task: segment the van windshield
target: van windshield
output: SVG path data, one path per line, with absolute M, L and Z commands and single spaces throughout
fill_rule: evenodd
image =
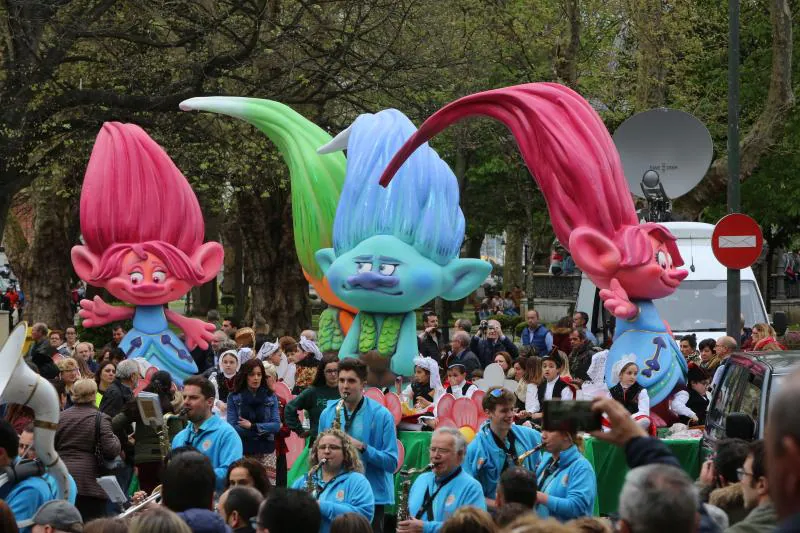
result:
M 662 319 L 668 323 L 673 331 L 726 331 L 726 316 L 727 282 L 723 280 L 688 280 L 683 282 L 672 295 L 654 301 Z M 768 323 L 762 307 L 755 282 L 751 280 L 742 280 L 741 285 L 741 309 L 744 316 L 746 325 L 751 326 L 756 323 Z

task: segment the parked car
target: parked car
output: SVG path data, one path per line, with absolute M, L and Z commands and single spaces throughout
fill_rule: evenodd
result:
M 716 441 L 728 437 L 737 437 L 749 440 L 764 438 L 764 430 L 771 399 L 775 396 L 785 378 L 800 365 L 800 351 L 778 351 L 774 352 L 734 353 L 726 365 L 719 387 L 713 393 L 706 420 L 704 439 L 706 446 L 713 448 Z

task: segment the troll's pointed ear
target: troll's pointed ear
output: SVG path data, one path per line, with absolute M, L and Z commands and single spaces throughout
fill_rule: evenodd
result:
M 618 270 L 621 260 L 621 252 L 612 241 L 599 232 L 589 227 L 582 226 L 577 228 L 570 234 L 569 243 L 569 250 L 577 266 L 589 276 L 610 277 Z
M 333 248 L 325 248 L 318 250 L 315 254 L 315 258 L 321 269 L 324 275 L 328 270 L 333 263 L 336 259 L 336 255 Z
M 440 297 L 451 301 L 458 300 L 467 296 L 474 290 L 484 281 L 491 271 L 492 267 L 489 263 L 476 259 L 465 259 L 457 258 L 443 267 L 443 291 Z
M 97 285 L 92 281 L 93 275 L 99 264 L 99 258 L 85 246 L 81 245 L 76 245 L 71 250 L 71 258 L 74 269 L 79 278 L 93 285 Z
M 224 250 L 221 244 L 217 242 L 207 242 L 198 247 L 192 255 L 193 262 L 202 268 L 202 283 L 205 283 L 216 277 L 223 263 L 224 257 Z

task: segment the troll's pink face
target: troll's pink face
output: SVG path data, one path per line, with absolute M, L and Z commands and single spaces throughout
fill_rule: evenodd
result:
M 633 267 L 621 267 L 616 276 L 631 298 L 642 299 L 655 299 L 662 298 L 671 294 L 676 290 L 682 280 L 688 275 L 688 271 L 676 269 L 673 264 L 673 260 L 666 244 L 655 235 L 651 233 L 649 237 L 653 250 L 652 260 L 648 263 Z
M 164 262 L 153 254 L 146 253 L 144 259 L 132 251 L 127 254 L 122 262 L 120 270 L 116 276 L 106 281 L 105 286 L 108 291 L 118 299 L 138 305 L 159 305 L 178 299 L 187 293 L 192 285 L 186 281 L 178 279 L 170 273 Z

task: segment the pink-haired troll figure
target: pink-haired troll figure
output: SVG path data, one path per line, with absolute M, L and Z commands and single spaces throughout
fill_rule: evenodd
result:
M 685 384 L 686 366 L 668 327 L 660 318 L 652 300 L 671 295 L 688 273 L 675 268 L 683 263 L 673 235 L 662 225 L 650 223 L 639 225 L 618 153 L 603 122 L 588 102 L 569 88 L 555 83 L 533 83 L 472 94 L 449 104 L 431 116 L 395 155 L 382 176 L 381 183 L 386 185 L 405 160 L 415 149 L 454 122 L 469 116 L 489 116 L 505 124 L 512 132 L 528 167 L 544 195 L 556 237 L 568 247 L 577 265 L 599 288 L 605 307 L 619 318 L 606 369 L 608 383 L 614 363 L 625 355 L 635 354 L 640 369 L 639 383 L 646 387 L 654 405 L 668 398 L 674 388 Z
M 217 242 L 203 243 L 204 223 L 198 202 L 188 182 L 163 149 L 136 125 L 111 122 L 104 124 L 97 137 L 88 165 L 81 193 L 80 220 L 84 245 L 74 246 L 70 255 L 77 275 L 89 284 L 107 289 L 113 296 L 136 307 L 107 305 L 98 295 L 92 300 L 82 300 L 80 313 L 85 327 L 100 326 L 111 322 L 133 318 L 133 327 L 119 345 L 129 358 L 142 358 L 160 369 L 170 372 L 178 384 L 198 370 L 188 351 L 197 346 L 205 349 L 213 336 L 214 326 L 197 319 L 188 318 L 167 309 L 165 304 L 183 297 L 192 287 L 209 281 L 217 275 L 223 262 L 223 247 Z M 168 328 L 168 321 L 184 331 L 186 345 Z

